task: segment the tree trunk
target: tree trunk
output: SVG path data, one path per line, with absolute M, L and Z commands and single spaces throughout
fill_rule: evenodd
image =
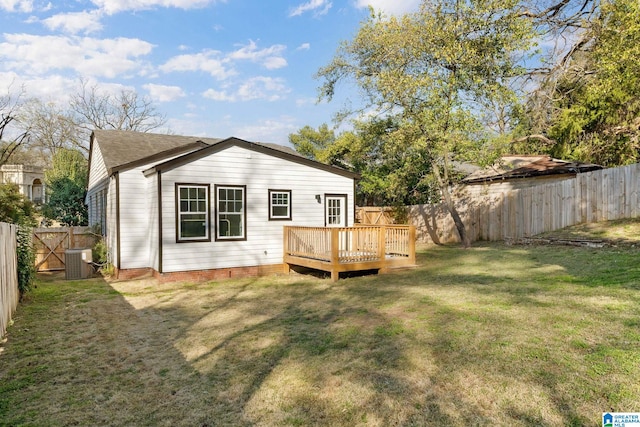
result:
M 465 224 L 463 222 L 457 210 L 454 202 L 448 190 L 448 182 L 441 176 L 440 167 L 435 161 L 432 165 L 434 175 L 435 175 L 440 191 L 444 199 L 445 204 L 453 220 L 460 237 L 463 248 L 469 248 L 471 245 L 470 239 L 467 233 Z

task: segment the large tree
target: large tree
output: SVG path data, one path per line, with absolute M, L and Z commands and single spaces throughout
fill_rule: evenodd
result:
M 317 130 L 308 125 L 289 135 L 289 140 L 298 152 L 308 158 L 353 171 L 362 175 L 356 188 L 357 203 L 361 205 L 383 204 L 396 206 L 429 202 L 433 200 L 433 193 L 431 183 L 426 183 L 424 179 L 430 169 L 429 165 L 424 163 L 421 158 L 413 156 L 411 152 L 405 152 L 397 144 L 389 143 L 389 139 L 398 128 L 394 116 L 383 119 L 373 119 L 362 121 L 353 120 L 353 129 L 342 132 L 336 136 L 334 131 L 325 124 L 320 125 Z
M 25 130 L 31 137 L 31 145 L 33 150 L 37 151 L 47 164 L 60 148 L 72 148 L 87 151 L 86 144 L 82 141 L 78 127 L 71 116 L 70 111 L 62 106 L 52 102 L 45 102 L 34 97 L 24 104 L 20 114 L 20 121 Z
M 306 157 L 313 160 L 318 160 L 321 155 L 320 153 L 327 149 L 327 147 L 334 143 L 336 139 L 334 131 L 325 123 L 322 123 L 316 131 L 313 127 L 307 125 L 300 129 L 295 133 L 289 134 L 289 141 L 293 146 L 297 152 Z
M 640 39 L 639 3 L 634 0 L 555 0 L 541 8 L 528 10 L 526 15 L 531 17 L 546 37 L 547 45 L 553 46 L 546 58 L 529 71 L 528 88 L 532 89 L 520 118 L 519 135 L 513 141 L 512 150 L 524 153 L 547 153 L 557 157 L 593 162 L 608 166 L 637 162 L 640 158 L 639 149 L 640 108 L 637 101 L 640 93 L 640 84 L 638 62 Z
M 52 168 L 45 172 L 45 182 L 47 186 L 47 202 L 43 209 L 43 213 L 47 218 L 59 221 L 61 224 L 71 226 L 86 225 L 88 221 L 87 207 L 84 203 L 84 197 L 87 181 L 87 161 L 81 152 L 75 149 L 62 148 L 57 150 L 52 160 Z
M 124 89 L 117 93 L 113 94 L 100 89 L 97 85 L 90 85 L 82 80 L 80 89 L 71 99 L 70 108 L 75 118 L 76 123 L 88 134 L 94 129 L 105 129 L 128 130 L 142 132 L 149 132 L 160 128 L 166 124 L 166 117 L 157 110 L 150 99 L 139 95 L 134 91 Z
M 556 107 L 548 134 L 553 141 L 552 154 L 579 160 L 595 162 L 607 166 L 612 166 L 638 162 L 640 158 L 640 61 L 640 3 L 636 0 L 613 0 L 602 2 L 600 13 L 583 36 L 589 42 L 580 58 L 574 59 L 575 67 L 564 75 L 555 89 Z
M 7 94 L 0 96 L 0 166 L 9 162 L 12 157 L 25 145 L 29 143 L 29 132 L 20 130 L 16 125 L 17 121 L 16 119 L 21 106 L 21 100 L 22 94 L 13 97 L 9 90 Z
M 484 126 L 482 106 L 494 100 L 502 102 L 515 96 L 509 85 L 510 79 L 519 74 L 518 60 L 530 47 L 535 34 L 529 18 L 523 13 L 518 0 L 437 0 L 423 2 L 419 12 L 399 17 L 386 17 L 372 12 L 370 18 L 362 24 L 354 39 L 343 43 L 331 63 L 319 71 L 318 76 L 324 80 L 320 96 L 332 99 L 338 82 L 351 79 L 361 88 L 366 97 L 366 107 L 373 107 L 381 114 L 394 116 L 398 127 L 385 138 L 385 144 L 392 146 L 392 151 L 414 161 L 405 162 L 389 174 L 389 180 L 415 171 L 406 170 L 420 164 L 428 165 L 428 173 L 421 180 L 435 182 L 452 217 L 464 246 L 471 244 L 450 192 L 450 185 L 453 178 L 452 161 L 486 153 L 486 145 L 490 135 Z

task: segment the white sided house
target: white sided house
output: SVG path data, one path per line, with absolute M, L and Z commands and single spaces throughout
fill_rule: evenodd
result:
M 209 279 L 242 275 L 257 275 L 283 271 L 283 226 L 351 226 L 355 215 L 355 182 L 359 175 L 345 170 L 306 159 L 286 147 L 248 142 L 237 138 L 216 139 L 109 130 L 95 130 L 91 135 L 87 200 L 90 225 L 100 225 L 114 266 L 120 277 L 131 277 L 149 272 L 159 277 L 174 279 Z

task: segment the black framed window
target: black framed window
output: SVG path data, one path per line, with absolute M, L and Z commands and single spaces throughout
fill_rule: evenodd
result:
M 246 186 L 216 186 L 217 203 L 216 220 L 217 225 L 216 240 L 242 240 L 246 239 L 246 201 L 245 196 L 246 190 Z
M 177 210 L 176 220 L 177 222 L 177 242 L 196 241 L 210 241 L 209 228 L 209 185 L 189 184 L 176 184 Z
M 292 216 L 291 211 L 291 190 L 269 190 L 269 220 L 291 220 Z

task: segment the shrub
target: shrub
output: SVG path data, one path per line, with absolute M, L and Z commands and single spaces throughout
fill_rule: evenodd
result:
M 19 192 L 19 187 L 15 184 L 0 184 L 0 221 L 17 224 L 17 251 L 18 285 L 21 298 L 31 287 L 36 274 L 35 263 L 35 252 L 32 240 L 32 228 L 36 223 L 34 205 Z
M 109 276 L 113 275 L 114 271 L 114 267 L 110 262 L 108 250 L 107 246 L 102 238 L 97 241 L 93 247 L 92 252 L 92 258 L 93 263 L 99 267 L 99 271 L 104 275 Z
M 95 244 L 92 249 L 92 259 L 94 263 L 102 267 L 104 265 L 108 262 L 108 252 L 107 247 L 103 239 L 99 239 Z
M 35 250 L 33 244 L 32 231 L 31 227 L 23 225 L 17 227 L 17 255 L 18 277 L 18 286 L 20 294 L 20 299 L 31 288 L 36 274 L 35 261 Z
M 35 206 L 19 192 L 19 188 L 16 184 L 10 183 L 8 184 L 0 184 L 0 221 L 15 224 L 27 224 L 32 226 L 36 224 L 35 213 Z

